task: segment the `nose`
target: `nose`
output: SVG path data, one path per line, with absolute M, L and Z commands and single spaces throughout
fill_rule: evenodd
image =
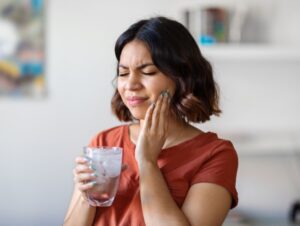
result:
M 141 88 L 142 86 L 142 85 L 139 74 L 137 73 L 133 73 L 131 72 L 128 76 L 128 78 L 126 82 L 125 88 L 128 90 L 136 90 Z

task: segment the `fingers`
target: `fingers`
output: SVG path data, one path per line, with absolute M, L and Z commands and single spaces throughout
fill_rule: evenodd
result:
M 79 164 L 83 164 L 88 163 L 88 161 L 85 157 L 79 156 L 80 157 L 76 157 L 75 162 L 75 163 Z
M 77 164 L 74 170 L 73 171 L 74 175 L 76 175 L 82 173 L 90 173 L 94 172 L 94 170 L 91 165 L 90 165 L 87 163 L 83 164 Z
M 152 129 L 157 127 L 157 125 L 159 122 L 159 113 L 161 109 L 162 104 L 164 97 L 164 92 L 162 92 L 158 98 L 157 102 L 156 100 L 156 105 L 153 111 L 152 122 L 151 127 Z
M 160 97 L 159 97 L 155 108 L 153 113 L 152 122 L 152 129 L 155 131 L 157 131 L 157 129 L 165 129 L 165 128 L 168 118 L 167 118 L 169 110 L 169 95 L 168 91 L 165 91 L 161 93 Z
M 76 166 L 73 171 L 74 177 L 74 181 L 77 185 L 80 191 L 85 191 L 93 187 L 95 184 L 94 180 L 96 179 L 98 175 L 96 174 L 94 170 L 91 166 L 89 161 L 86 158 L 82 157 L 77 157 L 75 160 Z
M 98 176 L 97 174 L 93 172 L 94 173 L 82 173 L 78 174 L 74 177 L 74 181 L 80 183 L 85 183 L 89 181 L 95 180 Z
M 94 181 L 92 181 L 88 183 L 82 183 L 78 184 L 78 189 L 82 192 L 84 192 L 92 188 L 96 185 L 96 182 Z
M 150 128 L 152 122 L 152 118 L 154 107 L 155 109 L 155 105 L 153 102 L 149 107 L 146 112 L 144 125 L 143 128 L 144 130 L 148 130 L 146 129 Z
M 164 125 L 165 121 L 167 121 L 168 118 L 167 118 L 169 114 L 169 109 L 170 97 L 170 95 L 167 91 L 164 95 L 163 102 L 161 106 L 161 109 L 159 113 L 160 115 L 160 121 L 163 123 L 159 123 L 163 125 Z
M 91 166 L 89 161 L 85 158 L 81 156 L 75 159 L 76 166 L 73 170 L 74 177 L 74 181 L 79 190 L 83 193 L 90 189 L 92 189 L 96 184 L 96 180 L 98 176 L 95 171 Z M 122 171 L 125 171 L 128 167 L 128 165 L 127 164 L 123 164 L 122 167 Z

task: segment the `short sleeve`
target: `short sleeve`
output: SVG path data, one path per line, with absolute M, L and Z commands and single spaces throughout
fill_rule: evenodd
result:
M 231 142 L 227 141 L 222 141 L 222 144 L 217 146 L 211 153 L 207 160 L 205 162 L 198 170 L 194 176 L 191 181 L 191 185 L 202 182 L 211 183 L 217 184 L 227 189 L 230 193 L 232 197 L 232 201 L 231 208 L 237 207 L 238 199 L 238 195 L 236 189 L 236 178 L 238 166 L 238 157 L 236 152 Z
M 102 132 L 99 132 L 97 135 L 91 138 L 89 143 L 88 146 L 93 147 L 97 147 L 101 146 L 102 141 L 101 137 L 102 139 Z

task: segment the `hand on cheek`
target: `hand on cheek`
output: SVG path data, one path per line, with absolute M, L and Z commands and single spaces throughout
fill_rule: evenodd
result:
M 168 129 L 168 120 L 170 101 L 170 96 L 168 92 L 164 90 L 158 98 L 155 104 L 150 105 L 146 113 L 145 120 L 140 132 L 137 142 L 135 153 L 138 163 L 145 161 L 156 163 L 159 154 L 165 142 Z

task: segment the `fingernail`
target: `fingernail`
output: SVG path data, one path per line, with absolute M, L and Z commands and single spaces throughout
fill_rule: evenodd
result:
M 165 90 L 161 92 L 160 95 L 160 96 L 164 97 L 166 92 Z
M 90 181 L 90 185 L 94 186 L 98 183 L 96 181 L 92 181 L 91 183 Z
M 86 163 L 87 163 L 91 164 L 92 162 L 92 160 L 87 157 L 82 157 L 82 160 Z
M 91 176 L 94 177 L 98 177 L 97 173 L 92 173 Z
M 92 165 L 89 165 L 89 169 L 94 170 L 95 172 L 96 168 Z
M 89 161 L 84 157 L 82 157 L 82 161 L 86 162 L 85 163 Z
M 92 160 L 91 158 L 85 155 L 82 156 L 82 158 L 85 159 L 83 160 L 88 162 Z
M 155 102 L 150 101 L 150 103 L 149 107 L 152 108 L 155 106 Z
M 165 90 L 160 94 L 164 97 L 170 97 L 170 95 L 168 91 L 169 90 Z

